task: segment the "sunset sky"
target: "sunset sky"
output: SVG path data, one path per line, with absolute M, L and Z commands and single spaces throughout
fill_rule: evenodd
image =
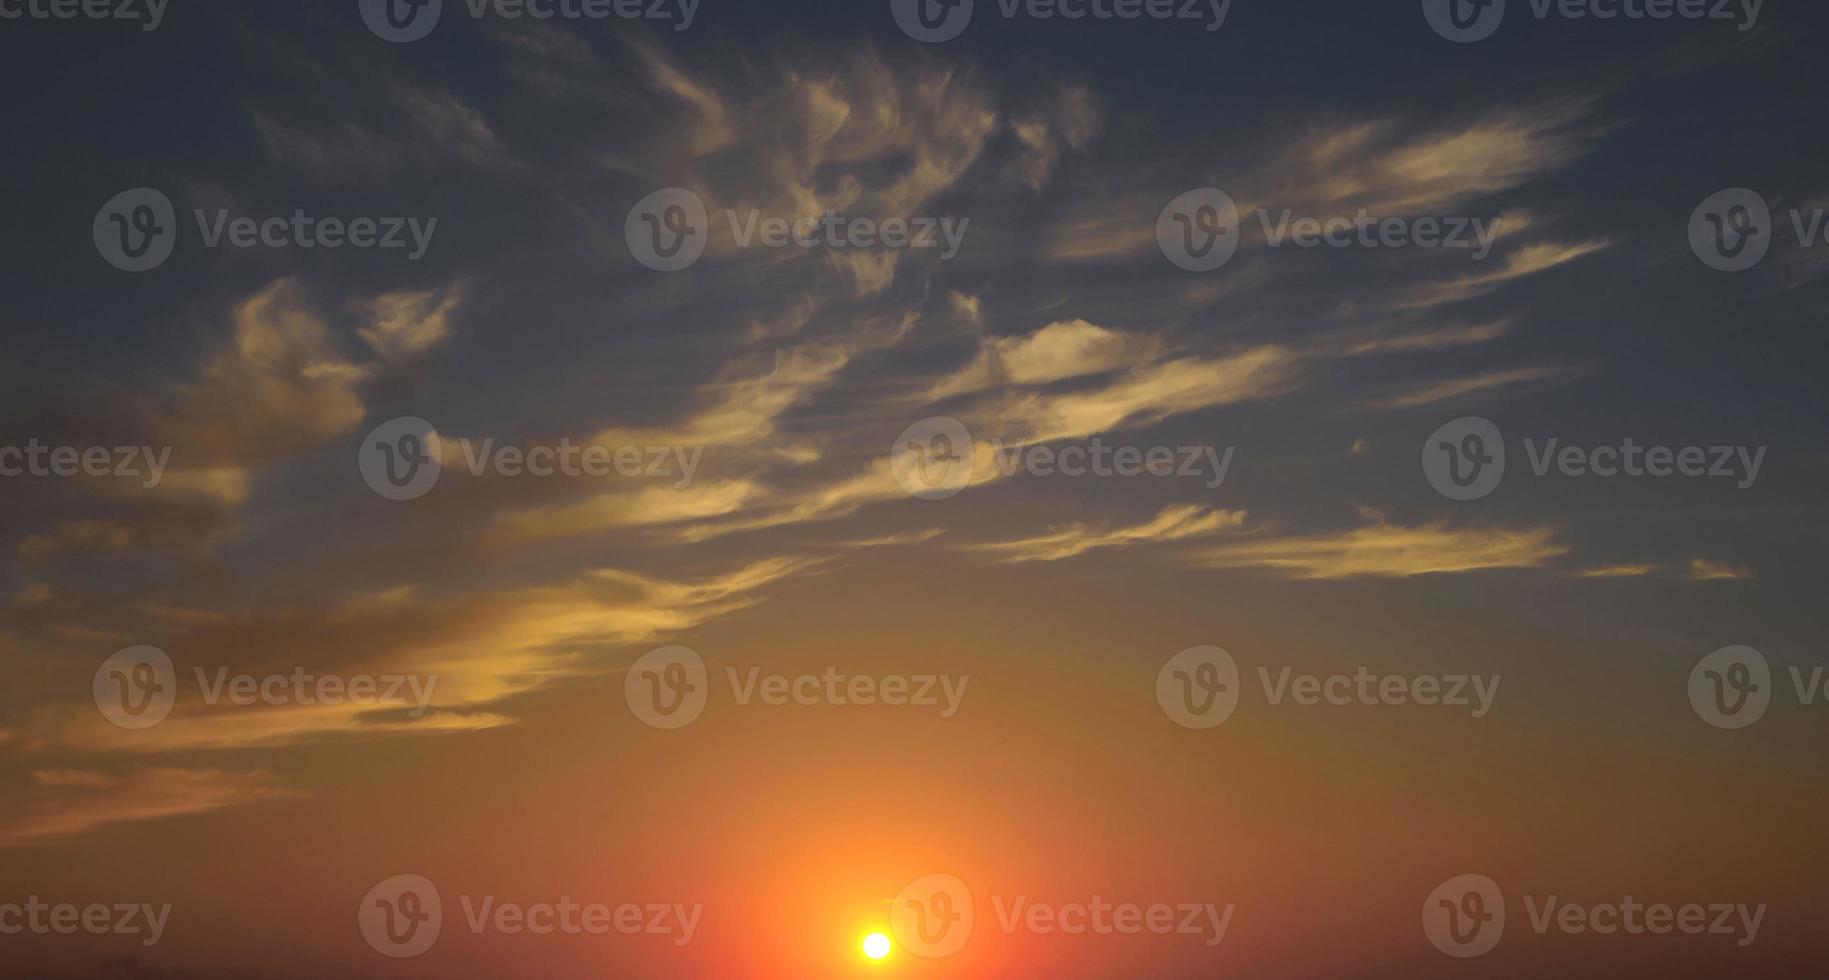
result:
M 1772 0 L 1747 20 L 1573 19 L 1515 0 L 1491 37 L 1457 44 L 1432 29 L 1433 4 L 1232 0 L 1222 20 L 1061 19 L 982 0 L 957 38 L 911 38 L 891 0 L 647 0 L 656 17 L 530 19 L 449 0 L 429 37 L 386 39 L 355 0 L 279 3 L 161 4 L 160 22 L 0 18 L 5 107 L 0 386 L 0 977 L 229 980 L 671 977 L 1782 977 L 1821 971 L 1829 885 L 1820 754 L 1829 727 L 1825 393 L 1829 242 L 1823 10 Z M 1597 934 L 1534 921 L 1546 901 L 1762 907 L 1756 934 Z M 1438 887 L 1466 874 L 1491 878 L 1505 896 L 1504 936 L 1483 956 L 1445 955 L 1426 930 Z M 826 216 L 932 225 L 933 247 L 766 244 L 764 223 Z M 894 919 L 928 875 L 970 887 L 970 941 L 940 956 Z M 28 903 L 166 909 L 158 935 L 8 929 Z M 471 916 L 482 905 L 638 907 L 639 928 L 537 935 Z M 1296 242 L 1299 219 L 1466 227 L 1466 248 Z M 418 909 L 385 890 L 402 874 L 436 885 L 443 928 L 416 956 L 374 938 L 374 916 Z M 1177 929 L 1066 933 L 1012 908 L 1172 907 Z M 1752 212 L 1706 203 L 1745 187 L 1769 206 L 1769 255 L 1741 272 L 1704 253 Z M 1704 657 L 1752 648 L 1764 716 L 1723 724 L 1698 691 L 1745 676 Z M 294 214 L 399 227 L 402 247 L 301 246 Z M 1598 453 L 1629 445 L 1706 458 L 1698 475 L 1597 476 Z M 324 703 L 285 683 L 235 704 L 235 677 L 395 685 L 385 703 Z M 1481 448 L 1506 454 L 1502 483 L 1459 500 L 1429 467 Z M 124 272 L 108 244 L 157 227 L 176 244 L 154 268 Z M 1464 688 L 1469 704 L 1385 703 L 1379 678 Z M 55 448 L 109 450 L 97 472 L 7 469 Z M 1299 703 L 1306 677 L 1372 677 L 1373 696 Z M 436 485 L 386 491 L 389 456 L 423 451 Z M 1062 462 L 1173 459 L 1152 473 L 1062 473 Z M 1237 252 L 1191 272 L 1193 242 L 1223 224 Z M 1219 678 L 1236 710 L 1197 718 L 1192 686 Z M 127 687 L 156 677 L 171 699 L 147 725 Z M 608 472 L 522 473 L 539 455 L 604 462 Z M 652 252 L 683 227 L 701 237 L 673 272 Z M 650 700 L 685 678 L 698 698 L 682 717 Z M 168 217 L 117 196 L 145 187 L 170 200 Z M 238 216 L 287 225 L 235 244 Z M 1222 190 L 1234 212 L 1173 203 Z M 861 952 L 871 932 L 893 937 L 885 960 Z

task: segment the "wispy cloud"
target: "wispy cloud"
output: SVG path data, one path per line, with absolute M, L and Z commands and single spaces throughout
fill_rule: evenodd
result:
M 116 824 L 143 822 L 295 797 L 300 794 L 274 786 L 271 775 L 263 772 L 232 772 L 220 770 L 160 768 L 120 776 L 93 770 L 33 770 L 29 786 L 7 798 L 0 820 L 0 846 L 14 846 L 65 839 Z
M 1218 510 L 1199 505 L 1177 505 L 1163 509 L 1153 520 L 1137 525 L 1113 528 L 1109 524 L 1075 523 L 1043 535 L 1011 541 L 968 545 L 968 549 L 988 554 L 1003 563 L 1062 560 L 1095 550 L 1177 542 L 1206 537 L 1242 527 L 1246 518 L 1245 511 Z
M 1569 553 L 1569 548 L 1558 541 L 1558 531 L 1552 527 L 1489 528 L 1454 528 L 1440 523 L 1413 527 L 1385 524 L 1329 534 L 1255 538 L 1200 551 L 1193 556 L 1193 563 L 1207 567 L 1267 569 L 1302 579 L 1342 579 L 1364 577 L 1406 578 L 1422 575 L 1541 567 Z

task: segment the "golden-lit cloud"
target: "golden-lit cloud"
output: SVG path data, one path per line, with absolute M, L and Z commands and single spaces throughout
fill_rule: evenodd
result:
M 1754 577 L 1753 572 L 1745 566 L 1724 562 L 1697 558 L 1690 561 L 1688 565 L 1688 577 L 1695 581 L 1714 581 L 1750 579 Z
M 1050 324 L 1027 336 L 986 338 L 975 360 L 961 371 L 940 381 L 925 396 L 930 401 L 1005 385 L 1032 386 L 1106 372 L 1152 359 L 1159 345 L 1154 339 L 1099 327 L 1080 319 Z
M 447 339 L 450 331 L 450 319 L 464 299 L 461 286 L 441 292 L 429 290 L 386 294 L 372 301 L 369 306 L 371 325 L 360 329 L 357 334 L 381 357 L 391 363 L 410 362 Z
M 1549 527 L 1500 528 L 1452 528 L 1441 523 L 1412 527 L 1383 524 L 1332 534 L 1257 537 L 1200 551 L 1192 559 L 1205 567 L 1266 569 L 1301 579 L 1340 579 L 1362 577 L 1402 578 L 1432 574 L 1541 567 L 1567 554 L 1570 549 L 1558 541 L 1556 529 Z
M 1165 507 L 1154 519 L 1138 525 L 1114 528 L 1106 524 L 1075 523 L 1039 536 L 1011 541 L 968 545 L 969 549 L 987 554 L 1004 563 L 1062 560 L 1094 550 L 1178 542 L 1210 536 L 1242 527 L 1247 515 L 1242 511 L 1220 510 L 1191 504 Z
M 1517 248 L 1505 254 L 1504 261 L 1495 269 L 1421 287 L 1391 305 L 1394 310 L 1419 310 L 1460 302 L 1490 293 L 1514 281 L 1571 263 L 1609 248 L 1614 243 L 1607 239 L 1592 239 L 1579 242 L 1542 242 Z
M 1535 366 L 1495 371 L 1457 378 L 1413 384 L 1393 394 L 1363 402 L 1360 407 L 1368 409 L 1399 409 L 1434 404 L 1467 396 L 1526 386 L 1562 383 L 1583 376 L 1585 369 L 1577 367 Z
M 30 773 L 30 785 L 6 797 L 0 813 L 0 846 L 8 847 L 67 838 L 112 825 L 155 820 L 289 798 L 298 794 L 273 786 L 272 776 L 264 772 L 234 772 L 211 769 L 156 768 L 120 776 L 93 770 L 36 770 Z
M 562 582 L 424 600 L 405 588 L 356 597 L 324 612 L 273 611 L 226 617 L 166 616 L 172 622 L 191 627 L 166 643 L 177 668 L 181 697 L 169 717 L 154 727 L 130 731 L 111 724 L 88 702 L 40 706 L 0 733 L 0 744 L 34 757 L 105 754 L 142 755 L 185 751 L 265 748 L 324 739 L 443 734 L 511 725 L 509 715 L 482 709 L 557 682 L 612 670 L 615 649 L 685 631 L 760 602 L 757 592 L 780 580 L 817 569 L 819 559 L 783 558 L 764 559 L 703 580 L 677 581 L 612 569 L 588 571 Z M 196 671 L 211 679 L 229 663 L 239 672 L 262 677 L 301 671 L 312 677 L 403 677 L 393 701 L 385 704 L 316 701 L 250 705 L 207 704 Z M 131 636 L 89 630 L 74 638 L 127 646 Z M 243 644 L 265 637 L 271 649 L 248 649 Z
M 1132 370 L 1097 388 L 1056 394 L 1014 392 L 973 412 L 974 433 L 1044 442 L 1085 437 L 1130 428 L 1146 426 L 1180 414 L 1273 396 L 1291 388 L 1297 379 L 1300 356 L 1286 347 L 1267 345 L 1215 358 L 1181 358 Z

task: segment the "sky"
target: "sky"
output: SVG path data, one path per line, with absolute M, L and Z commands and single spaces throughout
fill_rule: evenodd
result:
M 1816 765 L 1829 710 L 1820 549 L 1827 543 L 1822 320 L 1829 311 L 1829 113 L 1820 108 L 1823 14 L 1815 4 L 1398 0 L 1388 3 L 700 0 L 261 4 L 0 0 L 0 74 L 8 83 L 0 292 L 0 977 L 194 980 L 433 977 L 1785 977 L 1818 968 L 1829 878 Z

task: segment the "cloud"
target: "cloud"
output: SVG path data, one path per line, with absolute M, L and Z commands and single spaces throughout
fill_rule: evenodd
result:
M 366 411 L 356 388 L 373 375 L 373 369 L 348 360 L 336 351 L 326 324 L 306 307 L 297 283 L 280 279 L 236 306 L 231 315 L 232 331 L 228 344 L 205 363 L 195 379 L 177 387 L 170 404 L 160 411 L 156 425 L 164 444 L 175 446 L 174 467 L 193 470 L 203 461 L 243 464 L 268 460 L 314 448 L 356 427 Z
M 1584 102 L 1498 109 L 1466 122 L 1419 130 L 1400 120 L 1354 122 L 1316 130 L 1301 138 L 1262 175 L 1267 186 L 1279 188 L 1263 195 L 1283 206 L 1310 212 L 1338 213 L 1363 208 L 1380 217 L 1446 214 L 1482 198 L 1513 190 L 1543 175 L 1564 168 L 1584 155 L 1593 134 L 1579 126 L 1589 110 Z
M 119 776 L 92 770 L 34 770 L 28 788 L 9 797 L 0 812 L 0 846 L 16 846 L 73 837 L 111 825 L 149 821 L 295 797 L 299 794 L 275 787 L 268 773 L 194 769 L 159 768 Z
M 1654 575 L 1660 571 L 1661 566 L 1650 563 L 1633 563 L 1602 566 L 1580 570 L 1575 573 L 1576 577 L 1597 579 L 1642 577 Z
M 946 534 L 946 529 L 937 527 L 904 534 L 886 535 L 858 540 L 831 542 L 831 546 L 856 549 L 907 546 L 924 543 Z
M 1568 548 L 1556 541 L 1557 531 L 1551 527 L 1453 529 L 1441 523 L 1414 527 L 1383 524 L 1332 534 L 1260 538 L 1201 551 L 1194 556 L 1194 563 L 1205 567 L 1270 569 L 1298 579 L 1322 580 L 1367 577 L 1404 578 L 1422 575 L 1513 568 L 1538 568 L 1568 553 Z
M 445 734 L 506 726 L 514 719 L 486 708 L 560 681 L 609 671 L 614 649 L 685 631 L 753 606 L 759 591 L 781 580 L 817 569 L 821 559 L 781 557 L 761 560 L 698 581 L 676 581 L 614 569 L 589 570 L 555 583 L 422 599 L 406 588 L 367 594 L 322 610 L 270 610 L 221 618 L 177 617 L 172 621 L 188 628 L 161 642 L 177 667 L 180 698 L 169 718 L 151 728 L 129 732 L 107 722 L 89 701 L 38 707 L 0 734 L 0 744 L 34 757 L 97 753 L 137 755 L 206 750 L 246 750 L 341 738 Z M 399 689 L 399 703 L 386 705 L 329 704 L 317 701 L 269 705 L 207 704 L 202 698 L 196 670 L 213 684 L 227 664 L 238 674 L 322 677 L 401 676 L 418 680 Z M 426 691 L 425 713 L 414 718 L 413 691 Z M 124 645 L 132 640 L 122 634 L 107 640 Z
M 1614 243 L 1608 239 L 1592 239 L 1575 243 L 1543 242 L 1519 248 L 1506 254 L 1504 264 L 1492 271 L 1422 286 L 1391 305 L 1392 310 L 1422 310 L 1459 302 L 1488 294 L 1514 281 L 1567 264 L 1609 248 Z
M 1755 576 L 1750 569 L 1744 566 L 1698 558 L 1690 561 L 1688 565 L 1688 577 L 1694 581 L 1713 581 L 1750 579 Z
M 103 520 L 79 520 L 59 523 L 46 533 L 26 535 L 15 548 L 18 555 L 25 560 L 41 559 L 55 554 L 118 552 L 133 546 L 136 540 L 136 530 L 121 521 Z
M 1175 542 L 1210 536 L 1242 527 L 1247 514 L 1242 511 L 1215 510 L 1201 505 L 1177 505 L 1165 508 L 1153 519 L 1140 525 L 1112 528 L 1105 524 L 1075 523 L 1043 535 L 1013 541 L 967 545 L 967 549 L 992 555 L 1001 563 L 1061 560 L 1099 549 L 1132 547 L 1137 545 Z
M 972 412 L 976 433 L 1043 442 L 1086 437 L 1120 429 L 1143 427 L 1177 415 L 1208 408 L 1264 398 L 1289 390 L 1297 380 L 1300 356 L 1284 346 L 1264 345 L 1226 356 L 1211 358 L 1181 358 L 1132 370 L 1097 388 L 1057 394 L 1013 392 Z
M 587 535 L 619 528 L 640 527 L 725 516 L 738 511 L 764 495 L 762 487 L 750 480 L 724 480 L 680 488 L 664 486 L 593 495 L 575 503 L 509 511 L 497 518 L 485 540 L 499 544 L 518 544 L 547 539 Z
M 365 125 L 345 119 L 321 128 L 285 121 L 266 111 L 253 112 L 252 123 L 271 158 L 320 178 L 373 180 L 393 176 L 410 164 L 430 169 L 460 165 L 482 171 L 507 171 L 520 166 L 481 112 L 446 91 L 412 87 L 394 88 L 387 99 L 366 102 L 363 110 L 375 117 Z
M 461 286 L 442 291 L 395 292 L 380 296 L 368 304 L 371 325 L 358 330 L 358 334 L 379 357 L 392 364 L 411 362 L 449 338 L 450 318 L 464 300 Z
M 1526 385 L 1561 384 L 1586 374 L 1585 367 L 1536 366 L 1490 372 L 1458 378 L 1415 384 L 1393 394 L 1360 403 L 1359 408 L 1370 410 L 1402 409 L 1434 404 L 1470 395 Z
M 971 393 L 1006 385 L 1033 386 L 1105 372 L 1151 360 L 1159 346 L 1153 339 L 1103 328 L 1081 319 L 1050 324 L 1027 336 L 983 339 L 978 355 L 968 367 L 934 385 L 925 396 L 931 402 L 959 394 Z

